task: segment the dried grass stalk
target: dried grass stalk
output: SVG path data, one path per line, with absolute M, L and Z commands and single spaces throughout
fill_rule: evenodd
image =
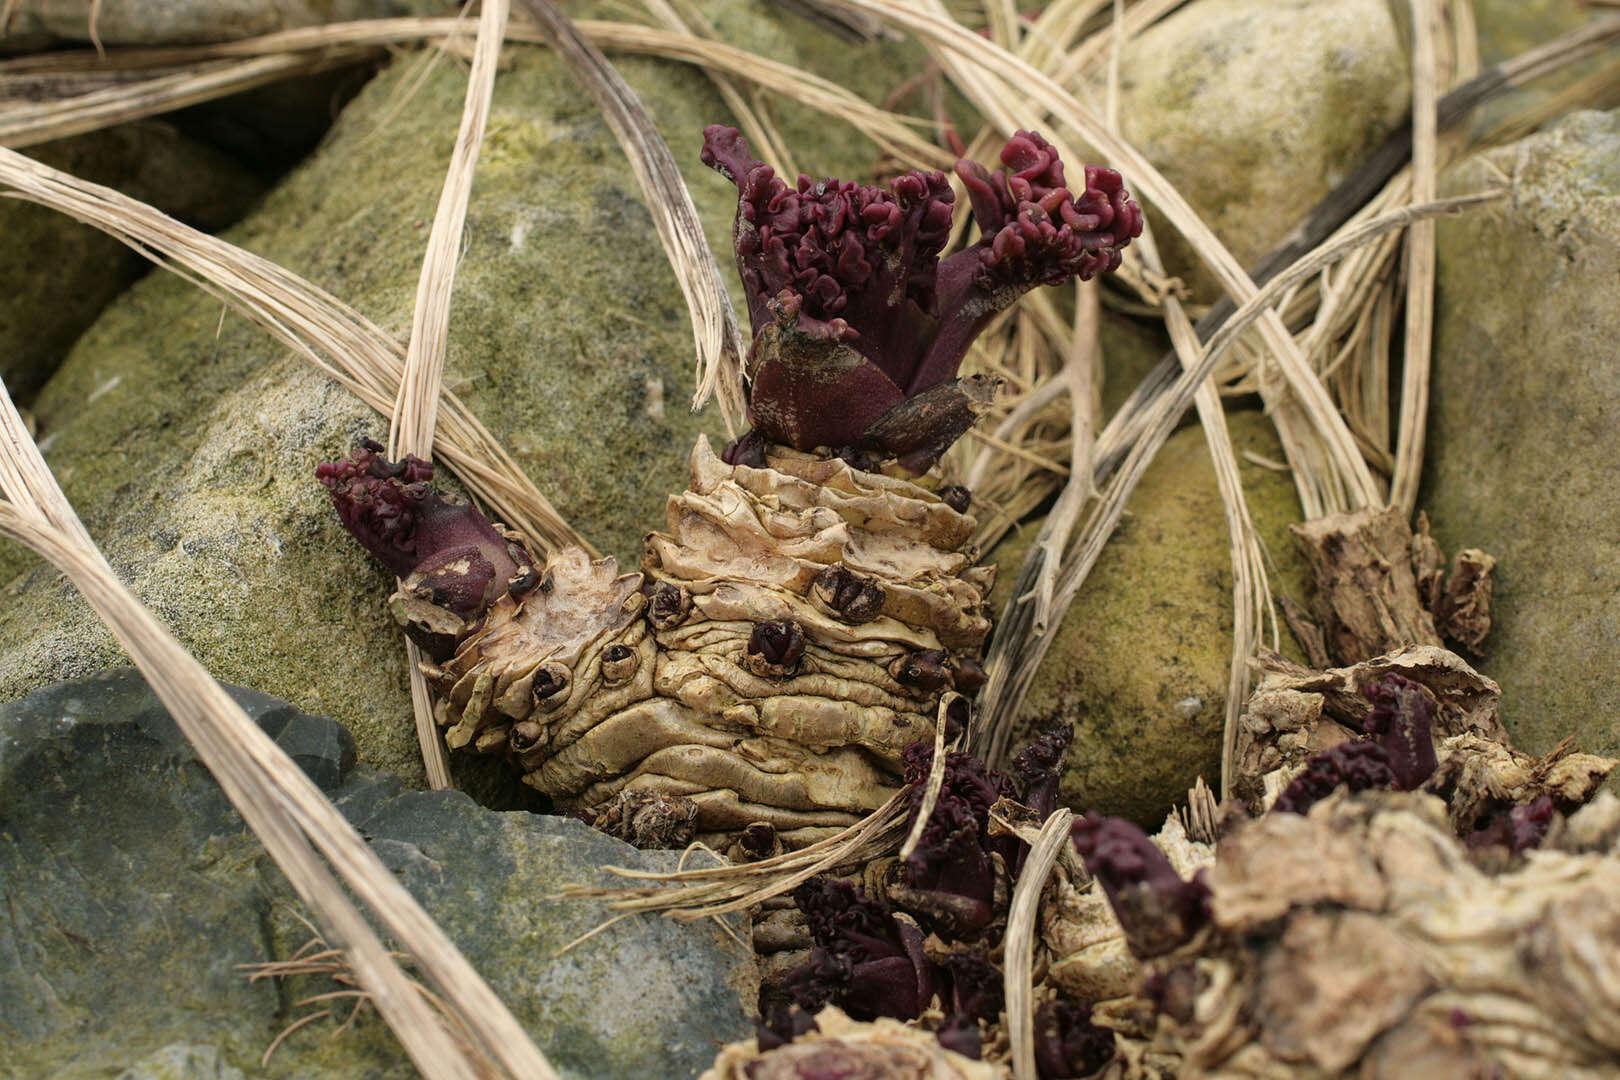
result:
M 1067 554 L 1055 590 L 1054 609 L 1066 610 L 1117 524 L 1129 494 L 1194 397 L 1200 382 L 1208 377 L 1225 352 L 1286 293 L 1358 247 L 1418 220 L 1501 197 L 1503 192 L 1495 191 L 1399 208 L 1344 232 L 1273 279 L 1239 310 L 1203 348 L 1197 364 L 1186 368 L 1170 390 L 1155 400 L 1142 429 Z M 978 700 L 984 722 L 975 733 L 975 748 L 1006 748 L 1019 705 L 1055 636 L 1055 626 L 1036 634 L 1029 605 L 1013 607 L 999 628 L 986 661 L 988 680 Z M 1031 561 L 1020 572 L 1019 594 L 1031 570 Z
M 476 44 L 458 136 L 429 237 L 413 311 L 413 326 L 391 424 L 388 457 L 398 459 L 406 454 L 431 459 L 448 337 L 449 313 L 466 216 L 479 153 L 486 128 L 509 7 L 507 0 L 483 0 Z M 416 734 L 429 786 L 434 790 L 452 787 L 447 753 L 434 718 L 432 697 L 421 669 L 422 656 L 416 643 L 405 641 Z
M 358 63 L 377 54 L 375 49 L 348 47 L 323 51 L 274 54 L 245 60 L 206 63 L 196 70 L 158 75 L 135 84 L 100 88 L 65 99 L 15 106 L 0 111 L 0 146 L 19 148 L 93 131 L 212 100 L 265 85 Z
M 1407 235 L 1406 275 L 1407 279 L 1403 373 L 1397 448 L 1389 503 L 1409 517 L 1415 510 L 1425 442 L 1434 306 L 1436 235 L 1433 221 L 1414 222 Z M 1411 199 L 1417 203 L 1433 201 L 1436 189 L 1439 87 L 1436 66 L 1436 0 L 1412 0 L 1413 44 L 1413 97 Z
M 1034 947 L 1042 896 L 1050 874 L 1069 839 L 1073 815 L 1069 810 L 1061 808 L 1047 818 L 1020 872 L 1012 895 L 1004 944 L 1004 979 L 1007 1026 L 1011 1048 L 1012 1068 L 1015 1080 L 1040 1080 L 1035 1057 L 1034 1017 Z
M 686 186 L 668 148 L 635 95 L 609 62 L 549 0 L 518 0 L 521 7 L 529 14 L 598 104 L 630 162 L 646 198 L 649 211 L 686 300 L 691 315 L 698 358 L 697 388 L 692 403 L 694 410 L 715 395 L 730 434 L 735 435 L 743 418 L 742 369 L 745 347 L 731 302 Z

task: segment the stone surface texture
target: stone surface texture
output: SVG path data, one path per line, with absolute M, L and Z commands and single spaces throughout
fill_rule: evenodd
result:
M 1026 698 L 1014 744 L 1018 746 L 1054 723 L 1072 723 L 1075 734 L 1061 791 L 1064 802 L 1073 808 L 1129 817 L 1151 829 L 1199 777 L 1216 786 L 1231 650 L 1233 580 L 1221 501 L 1201 427 L 1193 426 L 1172 435 L 1139 484 L 1121 523 L 1074 602 Z M 1282 453 L 1269 420 L 1258 412 L 1237 412 L 1228 417 L 1250 511 L 1272 563 L 1272 590 L 1307 605 L 1308 572 L 1286 528 L 1300 513 L 1290 476 L 1241 457 L 1246 450 L 1275 461 Z M 993 554 L 1002 569 L 992 609 L 1000 612 L 1038 523 L 1026 523 L 1024 534 L 1003 542 Z
M 276 343 L 198 288 L 159 273 L 132 287 L 86 332 L 35 403 L 48 461 L 113 565 L 215 676 L 269 691 L 348 725 L 366 762 L 420 784 L 422 775 L 411 718 L 402 639 L 385 610 L 391 581 L 345 534 L 312 471 L 363 436 L 386 437 L 387 422 Z M 644 532 L 663 523 L 665 495 L 684 488 L 687 456 L 699 431 L 722 432 L 716 412 L 691 415 L 693 340 L 684 304 L 630 170 L 599 111 L 557 59 L 539 47 L 513 46 L 500 73 L 467 221 L 451 317 L 446 379 L 583 535 L 633 567 Z M 407 57 L 373 81 L 341 115 L 321 148 L 272 192 L 227 238 L 312 280 L 401 338 L 408 335 L 420 261 L 462 111 L 465 71 L 445 62 L 423 73 L 426 56 Z M 121 661 L 115 642 L 56 574 L 15 547 L 0 548 L 0 700 Z M 727 253 L 736 189 L 697 160 L 703 125 L 729 118 L 710 82 L 690 66 L 620 55 L 615 62 L 649 108 L 681 166 L 718 250 Z M 795 17 L 744 0 L 720 0 L 706 9 L 728 39 L 881 95 L 916 62 L 890 43 L 856 48 Z M 803 158 L 830 172 L 865 177 L 877 151 L 861 134 L 801 109 L 783 109 L 778 125 Z M 523 790 L 502 763 L 457 760 L 458 782 L 484 799 L 517 806 Z
M 1428 455 L 1421 500 L 1448 555 L 1461 547 L 1479 547 L 1497 556 L 1494 630 L 1485 640 L 1479 669 L 1502 684 L 1502 716 L 1517 745 L 1533 753 L 1545 752 L 1572 733 L 1582 750 L 1611 756 L 1620 751 L 1620 644 L 1620 493 L 1613 470 L 1620 457 L 1620 359 L 1614 345 L 1620 302 L 1620 113 L 1574 113 L 1552 129 L 1457 167 L 1443 185 L 1448 193 L 1466 192 L 1511 178 L 1509 197 L 1439 224 L 1438 299 Z
M 279 1031 L 314 1008 L 296 1000 L 338 988 L 325 977 L 250 982 L 237 965 L 288 957 L 311 937 L 299 902 L 136 672 L 118 668 L 78 682 L 53 686 L 0 710 L 0 965 L 0 1077 L 232 1080 L 241 1077 L 379 1078 L 416 1076 L 385 1024 L 368 1009 L 351 1030 L 333 1037 L 346 1008 L 289 1036 L 262 1070 L 258 1059 Z M 692 1077 L 708 1065 L 719 1046 L 752 1030 L 746 1014 L 758 990 L 752 952 L 711 924 L 679 925 L 656 917 L 621 921 L 564 954 L 562 949 L 612 914 L 597 904 L 551 898 L 564 882 L 607 883 L 604 864 L 668 870 L 678 854 L 643 853 L 567 819 L 481 809 L 463 794 L 402 791 L 398 781 L 352 766 L 354 744 L 340 726 L 253 691 L 233 690 L 233 696 L 304 765 L 514 1012 L 564 1078 Z
M 1200 0 L 1163 19 L 1125 47 L 1120 66 L 1121 132 L 1166 175 L 1245 267 L 1283 241 L 1289 231 L 1404 119 L 1409 107 L 1410 81 L 1403 40 L 1384 0 Z M 1212 274 L 1151 204 L 1147 210 L 1170 272 L 1183 275 L 1202 299 L 1221 295 Z

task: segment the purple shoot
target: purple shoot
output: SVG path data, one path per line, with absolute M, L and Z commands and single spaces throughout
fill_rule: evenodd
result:
M 520 546 L 502 536 L 473 505 L 450 498 L 430 485 L 434 466 L 412 455 L 393 463 L 382 456 L 382 445 L 367 439 L 345 459 L 318 465 L 316 478 L 326 486 L 341 520 L 357 541 L 383 565 L 434 604 L 465 618 L 476 615 L 529 566 L 529 557 Z
M 1438 763 L 1431 733 L 1431 723 L 1437 708 L 1421 685 L 1398 674 L 1388 673 L 1365 687 L 1363 694 L 1374 706 L 1364 722 L 1366 732 L 1380 737 L 1380 741 L 1387 754 L 1396 787 L 1404 791 L 1416 790 L 1436 770 Z
M 1048 1002 L 1037 1011 L 1035 1019 L 1035 1054 L 1039 1080 L 1077 1080 L 1094 1075 L 1116 1056 L 1117 1046 L 1112 1030 L 1092 1023 L 1088 1010 L 1077 1007 L 1060 997 Z
M 1121 249 L 1141 231 L 1141 213 L 1112 170 L 1087 166 L 1083 191 L 1071 194 L 1055 151 L 1035 133 L 1018 132 L 1001 153 L 1005 171 L 989 172 L 975 163 L 959 161 L 956 171 L 967 188 L 981 236 L 976 244 L 940 260 L 950 229 L 954 195 L 943 173 L 913 171 L 883 188 L 802 176 L 793 188 L 753 156 L 737 130 L 717 125 L 706 128 L 702 160 L 735 182 L 740 195 L 734 230 L 736 260 L 748 300 L 754 339 L 748 363 L 751 433 L 726 460 L 753 461 L 760 437 L 808 451 L 824 446 L 849 457 L 892 457 L 912 472 L 925 472 L 987 406 L 992 386 L 956 375 L 971 343 L 995 315 L 1035 286 L 1089 277 L 1118 268 Z
M 919 844 L 901 869 L 907 906 L 926 917 L 932 929 L 947 939 L 971 938 L 995 920 L 998 873 L 994 853 L 1000 852 L 1006 870 L 1019 844 L 1009 838 L 989 838 L 989 810 L 999 799 L 1016 795 L 1012 783 L 969 753 L 947 753 L 944 782 Z M 919 813 L 933 759 L 933 746 L 919 741 L 908 746 L 903 753 L 913 819 Z
M 1166 954 L 1192 938 L 1209 920 L 1208 889 L 1200 880 L 1185 881 L 1141 828 L 1126 820 L 1089 813 L 1072 824 L 1071 837 L 1087 868 L 1103 889 L 1134 953 L 1145 958 Z
M 1307 759 L 1303 770 L 1278 797 L 1273 808 L 1280 812 L 1306 814 L 1313 805 L 1325 798 L 1339 787 L 1344 785 L 1351 793 L 1393 786 L 1395 779 L 1390 767 L 1388 754 L 1382 744 L 1351 740 L 1336 745 Z

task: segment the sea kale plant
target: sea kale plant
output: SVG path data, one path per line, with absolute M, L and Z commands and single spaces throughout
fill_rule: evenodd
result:
M 955 171 L 980 232 L 970 245 L 943 258 L 956 202 L 945 174 L 912 172 L 880 187 L 805 178 L 790 187 L 754 158 L 734 129 L 709 127 L 701 156 L 737 184 L 736 255 L 754 327 L 746 384 L 752 431 L 720 456 L 702 439 L 692 453 L 689 488 L 670 497 L 665 531 L 648 534 L 637 573 L 571 547 L 539 559 L 470 505 L 432 487 L 432 465 L 411 457 L 393 463 L 370 441 L 317 471 L 346 527 L 402 582 L 390 607 L 424 652 L 436 719 L 450 748 L 505 755 L 556 805 L 639 838 L 689 833 L 743 859 L 818 842 L 885 804 L 926 761 L 947 695 L 971 693 L 980 682 L 995 568 L 976 564 L 969 494 L 896 475 L 927 470 L 976 417 L 993 388 L 958 372 L 973 337 L 1028 289 L 1114 270 L 1142 219 L 1115 172 L 1093 167 L 1068 171 L 1042 137 L 1021 131 L 1005 145 L 999 170 L 959 161 Z M 988 806 L 1012 788 L 953 755 L 945 794 L 897 881 L 923 930 L 970 938 L 997 924 L 1020 845 L 987 833 Z M 887 953 L 831 948 L 807 979 L 806 1000 L 835 984 L 847 960 L 854 987 L 837 995 L 859 1012 L 863 986 L 889 986 L 912 960 L 902 934 Z M 1033 800 L 1049 805 L 1056 783 L 1047 775 Z
M 729 450 L 728 461 L 757 459 L 763 441 L 807 451 L 825 448 L 858 458 L 893 458 L 910 471 L 922 473 L 972 424 L 992 391 L 982 380 L 957 378 L 968 348 L 993 317 L 1035 286 L 1089 278 L 1119 267 L 1122 249 L 1141 232 L 1142 215 L 1113 169 L 1086 165 L 1072 189 L 1056 152 L 1038 133 L 1019 131 L 1002 149 L 1000 171 L 964 159 L 955 165 L 980 234 L 976 243 L 941 259 L 951 229 L 954 192 L 943 173 L 912 171 L 881 187 L 802 176 L 793 187 L 752 156 L 745 140 L 733 127 L 706 128 L 702 160 L 734 181 L 741 193 L 735 223 L 735 251 L 755 336 L 748 361 L 750 434 Z

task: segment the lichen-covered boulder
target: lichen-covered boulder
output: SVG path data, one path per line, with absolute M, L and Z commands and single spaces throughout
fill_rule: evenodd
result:
M 151 266 L 148 261 L 103 231 L 36 204 L 0 199 L 0 235 L 5 238 L 5 259 L 0 264 L 0 375 L 13 398 L 26 400 L 48 377 L 78 336 L 92 323 L 109 301 Z M 262 193 L 262 183 L 225 154 L 189 138 L 162 122 L 126 125 L 39 145 L 26 153 L 53 167 L 116 189 L 204 231 L 216 231 L 235 222 Z
M 295 1006 L 296 999 L 340 988 L 325 977 L 252 981 L 238 965 L 286 959 L 310 938 L 296 897 L 136 672 L 120 669 L 43 690 L 0 710 L 0 897 L 0 1070 L 15 1076 L 114 1076 L 224 1080 L 250 1076 L 329 1078 L 415 1076 L 408 1059 L 376 1012 L 364 1011 L 353 1029 L 333 1037 L 348 1008 L 290 1035 L 261 1070 L 259 1058 L 280 1030 L 320 1006 Z M 232 695 L 316 780 L 486 979 L 565 1078 L 693 1077 L 710 1063 L 718 1046 L 746 1035 L 758 980 L 751 949 L 712 923 L 682 925 L 651 917 L 619 922 L 564 953 L 565 947 L 612 916 L 601 904 L 555 898 L 564 883 L 610 883 L 602 865 L 673 870 L 678 853 L 641 852 L 568 819 L 483 810 L 463 794 L 402 792 L 399 782 L 353 766 L 353 742 L 339 725 L 253 691 L 232 688 Z
M 131 288 L 83 337 L 35 403 L 49 462 L 115 567 L 217 677 L 258 686 L 349 725 L 366 762 L 419 782 L 422 775 L 411 718 L 403 645 L 386 607 L 389 579 L 348 542 L 313 474 L 317 462 L 339 456 L 363 436 L 383 437 L 388 423 L 265 335 L 189 284 L 159 273 Z M 447 380 L 577 529 L 603 551 L 633 567 L 645 532 L 662 521 L 664 497 L 685 487 L 685 459 L 700 430 L 719 433 L 715 414 L 691 415 L 693 340 L 684 304 L 634 180 L 600 112 L 547 50 L 514 46 L 500 74 L 469 212 L 451 318 Z M 287 178 L 228 238 L 311 279 L 400 337 L 408 334 L 420 260 L 461 114 L 466 74 L 451 64 L 421 73 L 404 63 L 378 77 L 339 118 L 322 149 Z M 58 576 L 11 545 L 0 550 L 0 699 L 118 662 L 117 644 Z M 736 191 L 697 160 L 703 126 L 726 116 L 717 92 L 698 70 L 667 62 L 619 56 L 616 61 L 668 137 L 721 252 L 725 252 Z M 794 20 L 742 2 L 716 6 L 732 25 L 787 19 L 801 42 L 786 58 L 856 76 L 864 56 L 874 96 L 902 72 L 889 45 L 855 48 Z M 846 125 L 815 125 L 803 110 L 783 112 L 788 137 L 834 131 L 832 167 L 850 171 L 874 150 Z M 480 797 L 500 798 L 490 779 Z
M 1443 185 L 1448 193 L 1473 191 L 1510 178 L 1509 197 L 1439 224 L 1438 297 L 1428 456 L 1419 504 L 1428 507 L 1436 536 L 1447 550 L 1474 545 L 1497 555 L 1494 624 L 1478 667 L 1502 686 L 1502 717 L 1517 746 L 1541 754 L 1573 732 L 1584 749 L 1612 756 L 1620 749 L 1620 681 L 1620 556 L 1613 540 L 1620 530 L 1620 495 L 1613 468 L 1620 455 L 1620 366 L 1613 343 L 1620 303 L 1613 286 L 1620 271 L 1620 115 L 1582 112 L 1543 133 L 1457 167 Z
M 1231 566 L 1222 506 L 1202 430 L 1192 426 L 1172 436 L 1138 485 L 1120 525 L 1073 604 L 1026 697 L 1012 745 L 1023 743 L 1054 723 L 1069 723 L 1075 729 L 1060 797 L 1068 805 L 1156 825 L 1200 775 L 1213 786 L 1218 780 L 1232 640 Z M 1259 412 L 1238 412 L 1228 416 L 1250 511 L 1272 563 L 1271 588 L 1305 604 L 1308 574 L 1286 527 L 1300 515 L 1290 476 L 1240 457 L 1246 450 L 1275 461 L 1282 453 L 1269 421 Z M 1003 542 L 992 555 L 1001 570 L 991 608 L 999 614 L 1037 524 L 1028 522 L 1023 533 Z
M 1163 172 L 1246 267 L 1284 240 L 1294 225 L 1402 121 L 1409 107 L 1410 84 L 1401 35 L 1384 0 L 1199 0 L 1166 18 L 1125 46 L 1120 69 L 1122 133 Z M 1212 276 L 1182 239 L 1150 205 L 1149 212 L 1171 273 L 1183 274 L 1204 298 L 1220 295 Z

